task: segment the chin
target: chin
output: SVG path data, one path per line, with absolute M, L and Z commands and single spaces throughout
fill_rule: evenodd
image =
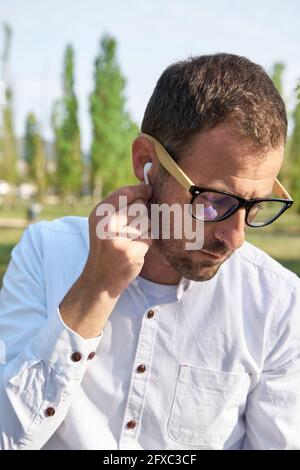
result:
M 190 280 L 198 282 L 203 282 L 212 279 L 217 273 L 220 267 L 227 258 L 220 261 L 207 259 L 203 259 L 203 255 L 200 253 L 194 252 L 187 252 L 183 250 L 181 245 L 166 243 L 165 240 L 155 240 L 157 247 L 162 254 L 168 265 L 169 265 L 181 275 Z
M 207 281 L 213 278 L 217 273 L 220 267 L 220 265 L 216 266 L 212 267 L 214 268 L 203 268 L 196 270 L 198 271 L 191 272 L 187 272 L 183 274 L 187 279 L 198 282 L 202 282 Z
M 217 273 L 222 263 L 217 263 L 219 264 L 213 263 L 211 264 L 205 263 L 205 265 L 202 263 L 191 263 L 191 259 L 174 257 L 173 259 L 169 259 L 170 263 L 174 269 L 187 279 L 198 282 L 202 282 L 207 281 L 213 278 Z

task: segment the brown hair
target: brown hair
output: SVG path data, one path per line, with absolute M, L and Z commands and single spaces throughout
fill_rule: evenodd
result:
M 158 81 L 146 108 L 141 128 L 142 132 L 148 133 L 160 141 L 177 161 L 187 147 L 189 141 L 196 133 L 211 129 L 220 123 L 227 122 L 243 136 L 250 138 L 254 145 L 261 149 L 274 148 L 286 141 L 287 127 L 287 117 L 284 103 L 281 97 L 270 78 L 262 67 L 241 56 L 223 53 L 194 57 L 172 64 L 164 71 Z

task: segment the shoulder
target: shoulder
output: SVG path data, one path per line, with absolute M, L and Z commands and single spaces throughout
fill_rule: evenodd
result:
M 62 234 L 79 235 L 86 234 L 88 229 L 88 218 L 84 217 L 67 216 L 65 217 L 59 218 L 52 221 L 43 221 L 32 224 L 28 226 L 27 230 L 31 236 L 36 237 L 43 237 L 50 234 L 53 238 L 58 237 Z
M 238 271 L 243 292 L 249 300 L 251 296 L 262 299 L 262 305 L 267 301 L 273 305 L 276 299 L 278 303 L 282 308 L 287 308 L 296 301 L 300 302 L 300 279 L 296 274 L 284 267 L 278 262 L 262 250 L 245 241 L 243 246 L 234 254 L 233 264 L 232 269 Z
M 42 221 L 31 225 L 32 229 L 43 232 L 61 233 L 80 234 L 85 230 L 87 230 L 88 222 L 88 217 L 83 217 L 68 216 L 60 218 L 51 221 Z
M 277 261 L 262 250 L 246 241 L 241 248 L 236 253 L 236 259 L 240 264 L 242 269 L 249 271 L 250 275 L 256 273 L 256 276 L 260 275 L 264 278 L 268 279 L 272 282 L 294 283 L 298 284 L 300 281 L 299 277 L 294 273 L 286 268 Z
M 61 250 L 69 249 L 76 246 L 88 247 L 89 240 L 88 233 L 88 218 L 82 217 L 67 216 L 50 221 L 42 221 L 29 225 L 24 232 L 21 240 L 15 248 L 15 250 L 28 248 L 35 249 L 35 251 L 41 253 L 52 249 Z

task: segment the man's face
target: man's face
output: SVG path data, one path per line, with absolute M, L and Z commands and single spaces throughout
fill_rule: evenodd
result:
M 191 147 L 178 163 L 180 167 L 197 186 L 225 191 L 247 199 L 258 197 L 266 197 L 271 195 L 274 181 L 277 176 L 283 160 L 283 146 L 270 150 L 262 152 L 258 150 L 246 139 L 233 133 L 228 125 L 220 124 L 211 130 L 199 133 L 191 143 Z M 223 262 L 231 256 L 233 252 L 243 244 L 245 237 L 245 209 L 240 209 L 226 220 L 204 224 L 204 244 L 201 250 L 185 250 L 186 239 L 161 239 L 153 241 L 162 255 L 179 273 L 189 279 L 197 281 L 203 281 L 211 279 L 217 272 Z M 191 196 L 170 174 L 162 183 L 158 178 L 152 182 L 154 189 L 152 203 L 167 203 L 171 205 L 175 203 L 186 204 L 190 202 Z M 194 220 L 193 231 L 198 221 Z M 222 232 L 223 244 L 219 241 Z

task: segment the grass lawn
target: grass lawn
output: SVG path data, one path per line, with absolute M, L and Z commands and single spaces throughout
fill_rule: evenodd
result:
M 273 224 L 269 226 L 259 229 L 249 229 L 247 233 L 247 240 L 262 249 L 286 267 L 296 273 L 300 276 L 300 216 L 291 212 L 284 215 Z M 22 229 L 0 228 L 0 287 L 1 285 L 1 280 L 6 269 L 10 256 L 11 251 L 22 235 Z M 61 206 L 57 207 L 49 206 L 44 209 L 39 218 L 49 220 L 66 215 L 74 215 L 87 216 L 92 208 L 91 204 L 81 204 L 79 207 L 68 208 Z M 4 212 L 0 210 L 0 218 L 26 218 L 26 209 L 23 208 L 9 212 Z
M 22 234 L 23 230 L 19 229 L 5 229 L 1 228 L 0 231 L 0 287 L 1 285 L 1 280 L 6 269 L 10 256 L 11 251 L 15 245 L 19 240 Z
M 52 220 L 55 218 L 62 217 L 68 215 L 84 216 L 88 216 L 93 206 L 92 202 L 88 201 L 82 202 L 81 200 L 80 204 L 72 206 L 56 205 L 48 205 L 43 207 L 42 211 L 39 216 L 39 220 Z M 3 207 L 0 207 L 0 218 L 15 219 L 19 218 L 22 219 L 27 219 L 27 211 L 28 205 L 25 201 L 23 204 L 20 204 L 15 208 L 13 210 L 9 209 L 3 209 Z

